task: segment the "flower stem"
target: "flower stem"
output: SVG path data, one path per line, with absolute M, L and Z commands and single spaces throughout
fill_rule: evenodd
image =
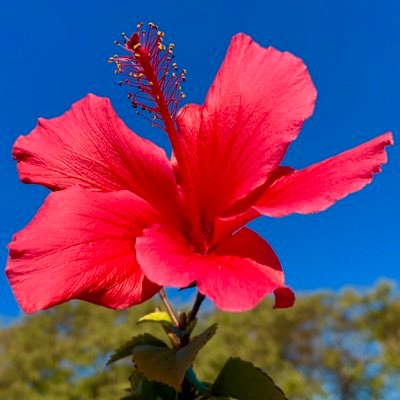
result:
M 164 326 L 162 326 L 164 331 L 168 337 L 174 349 L 175 348 L 179 348 L 180 343 L 179 342 L 176 337 L 172 332 L 170 332 L 168 328 Z M 155 312 L 159 312 L 162 310 L 158 307 L 155 307 Z
M 194 303 L 191 312 L 190 310 L 188 321 L 189 323 L 195 319 L 200 309 L 201 305 L 205 298 L 205 296 L 199 292 L 198 292 Z
M 159 292 L 160 297 L 172 321 L 176 327 L 179 327 L 179 322 L 178 318 L 169 301 L 163 288 Z

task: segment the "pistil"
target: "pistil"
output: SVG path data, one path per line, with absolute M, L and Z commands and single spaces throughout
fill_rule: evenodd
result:
M 136 89 L 127 93 L 133 108 L 137 109 L 138 114 L 142 111 L 148 112 L 145 116 L 152 121 L 153 126 L 157 126 L 166 131 L 172 141 L 171 136 L 176 135 L 176 130 L 174 126 L 174 120 L 178 112 L 180 101 L 185 97 L 181 84 L 185 81 L 186 70 L 178 71 L 178 67 L 174 61 L 174 44 L 170 43 L 167 47 L 163 43 L 164 35 L 154 23 L 148 23 L 148 29 L 143 29 L 143 24 L 139 23 L 137 31 L 129 38 L 123 33 L 124 43 L 116 42 L 129 54 L 121 56 L 117 55 L 110 58 L 109 62 L 115 62 L 117 67 L 115 72 L 126 78 L 118 83 Z
M 181 100 L 186 97 L 182 90 L 181 84 L 186 80 L 186 69 L 179 70 L 174 58 L 174 44 L 164 45 L 164 33 L 153 23 L 149 23 L 147 29 L 143 29 L 143 23 L 138 23 L 136 32 L 129 38 L 123 33 L 123 43 L 114 42 L 126 51 L 127 55 L 115 55 L 109 59 L 109 62 L 116 62 L 116 68 L 115 73 L 124 76 L 124 80 L 119 81 L 119 85 L 125 85 L 134 89 L 127 94 L 136 113 L 150 120 L 153 127 L 158 127 L 166 132 L 169 138 L 179 166 L 179 173 L 189 210 L 192 228 L 192 242 L 197 251 L 206 252 L 206 242 L 203 233 L 193 186 L 181 146 L 176 125 L 176 120 Z

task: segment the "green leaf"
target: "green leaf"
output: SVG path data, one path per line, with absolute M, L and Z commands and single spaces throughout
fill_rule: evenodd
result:
M 212 325 L 202 333 L 194 338 L 185 346 L 177 350 L 146 344 L 137 346 L 133 350 L 133 359 L 137 368 L 147 379 L 166 384 L 179 391 L 186 372 L 195 359 L 198 352 L 210 339 L 216 333 L 216 325 Z
M 156 311 L 151 313 L 150 313 L 142 317 L 138 320 L 138 323 L 142 323 L 147 322 L 157 323 L 167 327 L 170 328 L 174 327 L 173 323 L 168 313 L 166 312 L 160 311 Z
M 119 399 L 122 400 L 138 400 L 136 395 L 135 395 L 131 393 L 129 394 L 128 394 L 125 396 Z
M 212 396 L 211 398 L 210 396 L 210 400 L 234 400 L 234 399 L 229 397 L 223 396 Z
M 176 392 L 170 387 L 166 385 L 155 382 L 151 382 L 144 377 L 136 368 L 132 373 L 130 377 L 131 387 L 131 393 L 132 399 L 137 400 L 157 400 L 161 399 L 166 400 L 176 400 Z
M 230 358 L 224 365 L 212 387 L 211 392 L 213 396 L 229 396 L 241 400 L 287 400 L 281 389 L 277 387 L 269 376 L 260 369 L 255 367 L 249 362 L 244 361 L 239 358 Z
M 134 370 L 129 378 L 131 383 L 132 393 L 135 395 L 137 400 L 143 399 L 152 400 L 157 400 L 157 396 L 155 388 L 141 373 L 136 370 Z
M 161 340 L 152 335 L 146 333 L 134 337 L 129 341 L 120 347 L 112 354 L 110 358 L 107 362 L 107 366 L 108 365 L 128 356 L 132 356 L 132 352 L 135 347 L 139 345 L 150 345 L 160 347 L 167 347 L 167 345 Z

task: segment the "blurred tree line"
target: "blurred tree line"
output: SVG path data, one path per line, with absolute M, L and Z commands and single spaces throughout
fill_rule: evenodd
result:
M 237 356 L 252 362 L 266 371 L 284 391 L 290 400 L 328 399 L 347 400 L 379 400 L 400 398 L 400 365 L 400 296 L 393 284 L 383 282 L 369 292 L 359 293 L 350 288 L 339 293 L 323 292 L 300 296 L 294 308 L 286 310 L 271 310 L 271 300 L 266 300 L 253 311 L 239 314 L 220 313 L 212 309 L 202 314 L 199 330 L 216 321 L 219 326 L 217 334 L 200 353 L 194 367 L 199 377 L 212 381 L 228 357 Z M 164 339 L 162 329 L 155 325 L 137 325 L 136 321 L 143 315 L 154 310 L 155 301 L 124 311 L 114 311 L 81 302 L 71 302 L 25 318 L 13 325 L 0 330 L 0 399 L 9 400 L 110 400 L 122 397 L 127 386 L 131 367 L 129 358 L 107 367 L 105 366 L 110 353 L 133 336 L 146 331 Z

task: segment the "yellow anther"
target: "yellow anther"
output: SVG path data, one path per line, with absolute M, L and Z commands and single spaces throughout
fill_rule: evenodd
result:
M 153 86 L 153 82 L 151 81 L 148 82 L 149 86 Z
M 134 45 L 133 48 L 135 50 L 142 45 L 139 43 L 138 43 Z
M 141 57 L 140 56 L 140 54 L 138 53 L 134 53 L 134 56 L 137 58 Z
M 186 94 L 182 93 L 181 94 L 181 98 L 186 98 Z
M 136 29 L 140 29 L 143 25 L 143 22 L 139 22 L 136 27 L 138 28 Z

